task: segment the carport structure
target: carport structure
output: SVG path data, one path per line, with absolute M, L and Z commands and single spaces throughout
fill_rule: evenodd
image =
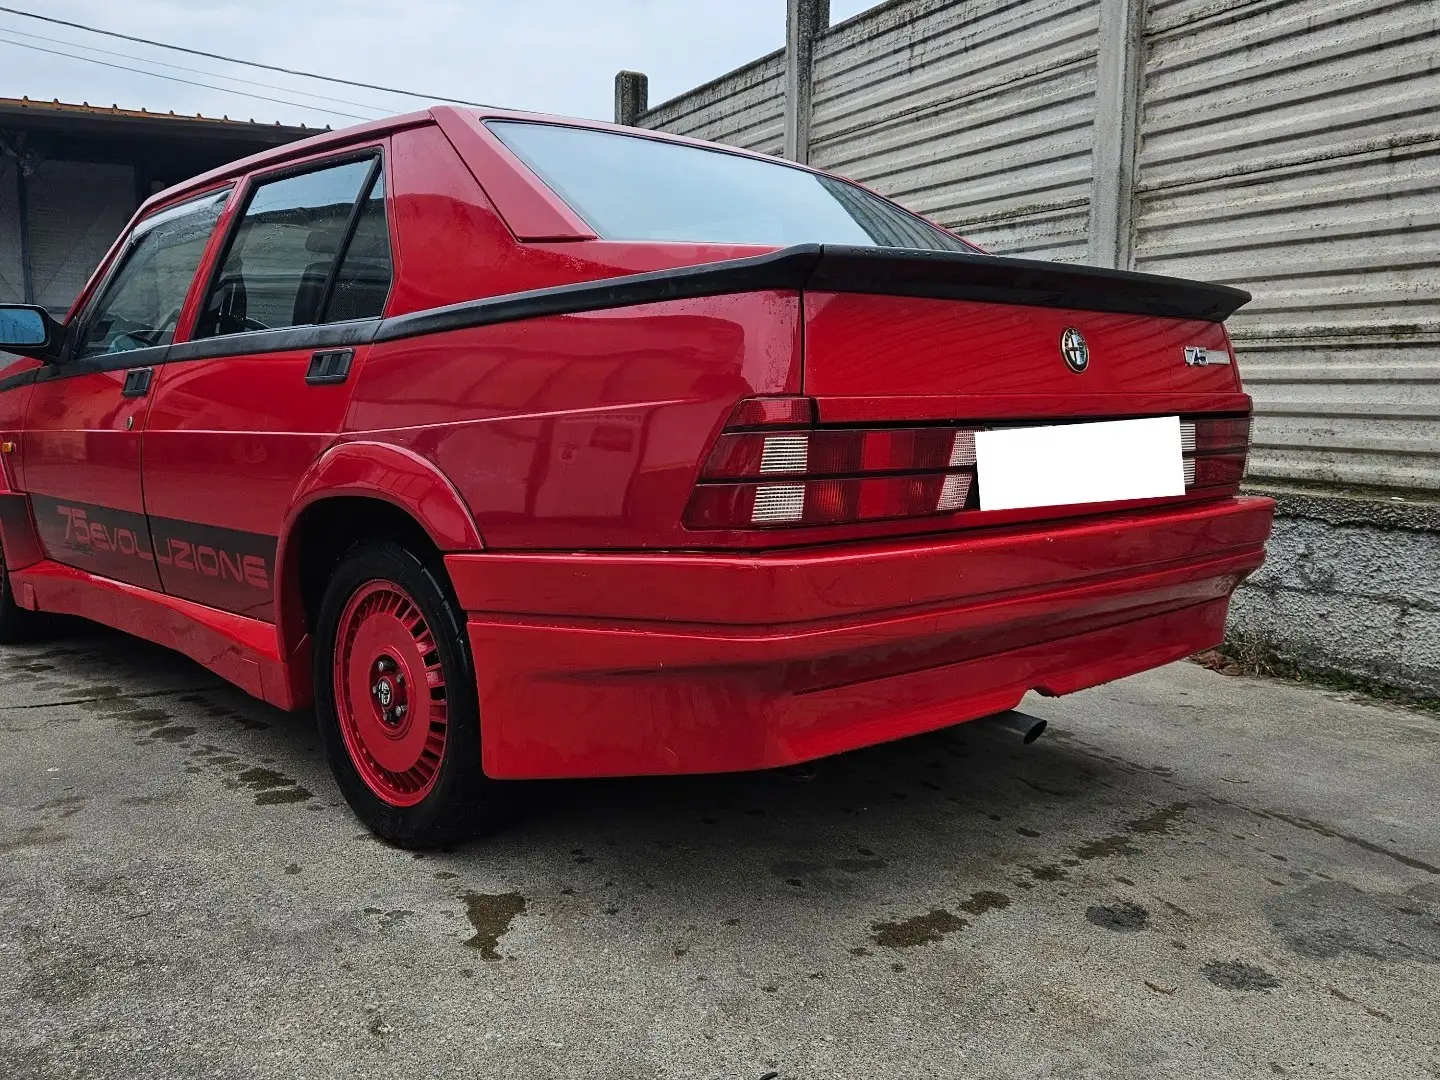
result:
M 315 128 L 77 104 L 0 97 L 0 302 L 38 303 L 62 316 L 136 208 L 154 192 L 230 161 L 317 133 Z

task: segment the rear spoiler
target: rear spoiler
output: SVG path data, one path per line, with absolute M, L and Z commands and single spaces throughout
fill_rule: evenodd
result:
M 804 244 L 756 256 L 603 279 L 481 299 L 392 317 L 381 322 L 374 340 L 387 341 L 502 322 L 708 296 L 768 290 L 810 290 L 972 301 L 1222 322 L 1252 298 L 1248 292 L 1227 286 L 1127 271 L 969 253 Z

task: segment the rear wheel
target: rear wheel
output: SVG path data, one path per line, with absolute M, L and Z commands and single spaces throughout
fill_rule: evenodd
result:
M 332 770 L 351 808 L 375 833 L 399 846 L 421 848 L 457 842 L 495 824 L 503 813 L 504 791 L 481 773 L 475 679 L 462 619 L 443 577 L 405 547 L 389 542 L 357 547 L 338 566 L 326 590 L 318 617 L 314 668 L 317 716 Z
M 46 620 L 38 613 L 20 607 L 16 604 L 9 578 L 9 572 L 4 560 L 3 550 L 0 550 L 0 644 L 18 643 L 31 640 L 43 633 L 46 628 Z

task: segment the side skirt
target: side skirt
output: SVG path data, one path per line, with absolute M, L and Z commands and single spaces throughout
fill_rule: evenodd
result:
M 284 710 L 295 710 L 311 702 L 308 636 L 290 658 L 280 657 L 277 628 L 272 624 L 234 614 L 46 560 L 10 574 L 15 596 L 36 610 L 82 617 L 180 652 L 254 696 Z

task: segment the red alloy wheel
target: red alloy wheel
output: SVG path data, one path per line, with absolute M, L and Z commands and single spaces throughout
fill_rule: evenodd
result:
M 332 673 L 336 714 L 349 756 L 361 778 L 376 796 L 393 807 L 410 807 L 422 802 L 434 787 L 439 774 L 449 728 L 444 676 L 433 632 L 416 603 L 401 586 L 389 581 L 372 580 L 360 586 L 347 602 L 338 622 Z

